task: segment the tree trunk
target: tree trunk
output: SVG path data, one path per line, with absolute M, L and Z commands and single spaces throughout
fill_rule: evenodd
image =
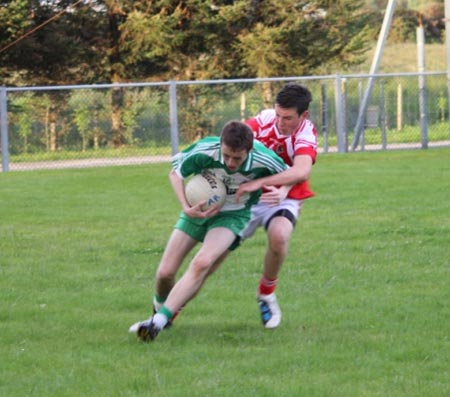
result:
M 50 152 L 55 152 L 57 148 L 57 141 L 56 124 L 53 120 L 51 123 L 50 121 L 49 128 L 50 133 L 49 136 L 49 146 Z
M 49 116 L 48 114 L 49 124 L 49 148 L 50 152 L 55 152 L 57 149 L 57 131 L 56 120 L 57 116 L 56 115 L 54 106 L 51 106 L 49 110 Z
M 112 103 L 111 110 L 112 108 L 111 117 L 111 139 L 110 143 L 114 147 L 119 147 L 125 144 L 124 129 L 122 123 L 122 118 L 123 96 L 123 88 L 112 88 L 112 94 L 111 99 Z
M 271 82 L 267 81 L 262 83 L 263 93 L 264 104 L 266 108 L 270 108 L 273 107 L 273 93 L 271 85 Z

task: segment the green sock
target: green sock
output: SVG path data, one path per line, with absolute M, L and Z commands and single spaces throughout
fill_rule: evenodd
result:
M 167 317 L 168 321 L 169 320 L 173 317 L 173 312 L 169 310 L 166 306 L 162 306 L 158 312 L 158 313 L 162 314 Z
M 164 328 L 171 318 L 172 318 L 173 314 L 171 311 L 164 306 L 162 306 L 160 310 L 152 317 L 152 320 L 156 327 L 160 329 L 160 330 Z
M 159 296 L 156 294 L 154 294 L 154 297 L 156 301 L 157 302 L 161 304 L 163 304 L 165 302 L 166 298 L 163 298 Z

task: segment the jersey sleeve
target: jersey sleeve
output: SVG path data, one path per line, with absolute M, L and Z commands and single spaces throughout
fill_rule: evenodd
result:
M 278 156 L 275 152 L 268 148 L 258 141 L 254 141 L 254 157 L 259 165 L 265 167 L 269 174 L 275 174 L 284 171 L 289 168 L 289 167 L 280 156 Z
M 255 138 L 258 138 L 260 131 L 268 127 L 274 123 L 275 117 L 275 109 L 264 109 L 256 116 L 247 120 L 246 119 L 246 124 L 250 126 L 250 127 L 254 132 Z
M 256 117 L 254 117 L 245 121 L 246 124 L 252 129 L 254 133 L 257 133 L 259 129 L 259 125 L 257 120 Z
M 191 175 L 200 173 L 211 166 L 212 161 L 211 157 L 204 152 L 205 148 L 209 146 L 208 144 L 201 141 L 196 142 L 181 152 L 172 157 L 172 168 L 180 177 L 184 179 Z
M 301 129 L 301 133 L 297 134 L 295 138 L 294 147 L 295 147 L 294 156 L 303 155 L 309 155 L 312 159 L 314 165 L 317 155 L 317 148 L 318 144 L 317 139 L 317 132 L 315 127 L 313 123 L 308 120 L 307 119 Z

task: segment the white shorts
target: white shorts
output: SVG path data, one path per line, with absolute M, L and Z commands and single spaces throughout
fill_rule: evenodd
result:
M 302 204 L 302 200 L 286 199 L 278 205 L 274 206 L 270 206 L 264 203 L 257 203 L 251 207 L 251 218 L 249 222 L 244 230 L 241 235 L 242 240 L 247 238 L 253 235 L 258 227 L 262 226 L 267 227 L 270 220 L 274 214 L 280 211 L 285 210 L 289 211 L 293 216 L 296 221 L 298 218 Z

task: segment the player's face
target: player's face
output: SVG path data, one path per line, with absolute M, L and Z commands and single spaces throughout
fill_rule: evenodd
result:
M 275 103 L 276 121 L 276 125 L 279 132 L 283 135 L 291 135 L 296 131 L 300 124 L 302 120 L 306 115 L 307 111 L 301 115 L 298 115 L 296 108 L 283 108 L 276 104 Z
M 244 163 L 249 153 L 245 150 L 241 150 L 237 151 L 233 150 L 225 144 L 222 144 L 221 147 L 222 154 L 225 164 L 230 171 L 235 171 Z

